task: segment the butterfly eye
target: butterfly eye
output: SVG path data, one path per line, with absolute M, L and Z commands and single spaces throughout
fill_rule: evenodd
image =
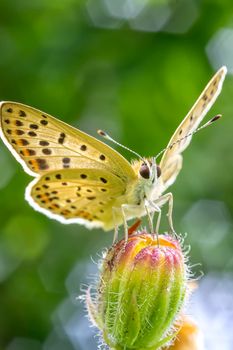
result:
M 146 179 L 149 179 L 150 177 L 150 170 L 147 164 L 146 163 L 142 163 L 141 167 L 140 168 L 139 173 L 141 176 L 142 177 Z
M 157 164 L 156 167 L 157 173 L 157 177 L 158 179 L 161 175 L 161 169 Z

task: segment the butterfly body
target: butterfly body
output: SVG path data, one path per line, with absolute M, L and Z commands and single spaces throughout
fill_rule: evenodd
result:
M 211 80 L 202 93 L 199 98 L 173 135 L 167 147 L 159 164 L 152 158 L 142 158 L 130 164 L 123 156 L 103 142 L 39 110 L 16 102 L 0 102 L 0 136 L 5 144 L 27 173 L 35 178 L 27 187 L 25 197 L 32 207 L 46 215 L 63 223 L 81 223 L 89 228 L 98 227 L 109 230 L 123 223 L 127 232 L 127 220 L 131 218 L 140 217 L 151 212 L 159 211 L 161 206 L 168 201 L 170 209 L 170 227 L 171 225 L 172 198 L 171 194 L 164 194 L 165 190 L 174 182 L 182 166 L 182 153 L 191 141 L 191 137 L 184 137 L 191 134 L 195 131 L 221 91 L 227 68 L 222 67 Z
M 145 160 L 133 161 L 132 163 L 132 167 L 135 173 L 135 177 L 134 181 L 130 181 L 127 185 L 125 191 L 121 196 L 117 196 L 111 203 L 111 211 L 114 209 L 115 215 L 111 214 L 109 219 L 106 225 L 105 229 L 108 230 L 112 229 L 116 224 L 121 225 L 123 221 L 122 216 L 121 209 L 124 204 L 125 207 L 124 212 L 126 220 L 128 220 L 137 217 L 141 217 L 147 214 L 145 206 L 145 202 L 159 198 L 162 191 L 162 187 L 160 185 L 160 180 L 158 175 L 157 166 L 154 159 L 143 159 Z M 146 175 L 146 178 L 140 174 Z M 143 169 L 143 173 L 139 170 Z
M 128 204 L 132 204 L 142 206 L 145 213 L 145 206 L 144 204 L 145 200 L 155 200 L 161 195 L 162 191 L 162 186 L 160 175 L 161 177 L 161 172 L 160 168 L 156 164 L 155 159 L 146 158 L 142 161 L 140 160 L 132 163 L 132 167 L 137 175 L 137 179 L 128 191 Z

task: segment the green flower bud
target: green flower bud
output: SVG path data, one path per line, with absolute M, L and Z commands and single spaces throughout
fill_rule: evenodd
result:
M 155 350 L 168 343 L 177 333 L 174 324 L 183 305 L 187 287 L 187 270 L 184 255 L 178 241 L 170 236 L 158 236 L 145 233 L 140 233 L 129 237 L 127 242 L 123 239 L 107 251 L 102 263 L 99 282 L 96 289 L 95 298 L 91 297 L 89 288 L 86 295 L 86 303 L 91 320 L 101 331 L 104 340 L 111 349 L 122 350 L 134 349 L 141 350 Z

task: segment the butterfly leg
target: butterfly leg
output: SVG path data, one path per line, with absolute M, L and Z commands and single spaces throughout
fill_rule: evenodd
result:
M 118 235 L 118 229 L 119 227 L 117 223 L 117 213 L 119 210 L 118 208 L 114 207 L 113 206 L 112 211 L 114 225 L 114 229 L 113 244 L 117 241 Z
M 149 222 L 149 226 L 151 234 L 153 234 L 154 233 L 153 224 L 153 218 L 155 211 L 158 212 L 158 217 L 156 225 L 156 230 L 155 232 L 157 239 L 157 244 L 159 248 L 159 244 L 158 231 L 160 222 L 161 214 L 161 209 L 156 205 L 152 202 L 150 201 L 146 201 L 145 203 L 145 207 L 148 217 Z M 151 210 L 152 212 L 152 213 L 150 212 Z
M 128 239 L 128 230 L 127 219 L 128 215 L 137 213 L 140 207 L 138 206 L 140 205 L 128 204 L 122 204 L 120 208 L 119 208 L 123 221 L 125 236 L 125 241 L 129 240 Z M 134 217 L 136 216 L 132 216 L 130 217 Z
M 159 232 L 159 228 L 161 219 L 161 211 L 160 207 L 153 202 L 151 201 L 147 201 L 147 203 L 145 205 L 146 210 L 148 215 L 149 223 L 150 228 L 152 233 L 154 232 L 153 227 L 153 217 L 151 217 L 151 213 L 149 211 L 150 208 L 152 210 L 152 214 L 153 216 L 155 212 L 158 212 L 158 216 L 156 224 L 156 228 L 155 233 L 157 234 Z M 150 224 L 150 221 L 152 221 L 152 224 Z
M 124 229 L 125 233 L 125 240 L 127 243 L 128 239 L 128 227 L 126 218 L 125 209 L 127 209 L 132 206 L 130 206 L 126 204 L 122 204 L 124 205 L 121 205 L 121 212 L 123 220 Z
M 115 225 L 114 241 L 112 242 L 115 242 L 118 236 L 118 228 L 119 224 L 123 223 L 125 235 L 125 241 L 129 240 L 128 239 L 128 230 L 127 219 L 128 215 L 133 214 L 136 212 L 138 212 L 139 207 L 140 209 L 139 205 L 129 204 L 123 204 L 119 207 L 112 207 L 114 225 Z M 132 215 L 131 218 L 136 217 Z M 119 215 L 121 217 L 121 221 L 119 217 Z
M 176 234 L 174 229 L 172 217 L 173 209 L 173 197 L 172 193 L 168 193 L 164 195 L 163 195 L 159 198 L 153 202 L 153 204 L 160 207 L 164 205 L 166 203 L 168 203 L 168 212 L 167 214 L 169 226 L 172 234 Z
M 145 204 L 145 208 L 147 215 L 148 219 L 149 227 L 150 232 L 153 233 L 154 231 L 153 222 L 153 218 L 149 210 L 149 206 Z
M 115 229 L 113 241 L 114 244 L 118 237 L 118 224 L 119 218 L 116 217 L 120 215 L 122 217 L 125 234 L 125 241 L 128 241 L 128 228 L 126 215 L 126 211 L 132 209 L 136 208 L 135 207 L 134 205 L 123 204 L 119 207 L 113 207 L 112 210 L 113 214 L 113 218 Z

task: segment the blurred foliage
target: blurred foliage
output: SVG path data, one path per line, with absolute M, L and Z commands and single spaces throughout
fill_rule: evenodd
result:
M 2 0 L 0 6 L 0 67 L 1 77 L 0 92 L 1 100 L 11 100 L 21 102 L 45 111 L 95 136 L 98 128 L 105 129 L 119 141 L 143 155 L 154 155 L 165 147 L 174 130 L 185 115 L 217 68 L 225 62 L 223 52 L 219 62 L 208 54 L 206 48 L 209 42 L 220 29 L 233 27 L 232 2 L 225 0 L 152 1 L 68 0 L 49 1 Z M 87 327 L 82 307 L 76 298 L 80 293 L 80 283 L 87 281 L 87 276 L 92 270 L 89 264 L 90 256 L 97 260 L 102 248 L 111 244 L 112 234 L 96 230 L 89 231 L 78 225 L 63 225 L 47 218 L 33 210 L 24 199 L 24 190 L 30 179 L 2 143 L 0 154 L 0 216 L 1 220 L 0 237 L 0 349 L 14 350 L 93 349 L 97 347 L 93 334 Z M 233 79 L 229 74 L 225 82 L 223 92 L 209 114 L 209 118 L 220 112 L 225 117 L 215 125 L 194 137 L 191 147 L 185 152 L 183 169 L 172 189 L 175 201 L 174 220 L 177 232 L 188 233 L 185 243 L 192 245 L 191 258 L 192 263 L 202 262 L 201 268 L 205 273 L 216 271 L 231 273 L 233 264 L 232 253 L 233 242 L 232 229 L 233 201 L 232 116 Z M 230 49 L 226 61 L 233 60 L 233 54 Z M 129 160 L 131 154 L 120 150 Z M 167 227 L 164 219 L 163 228 Z

